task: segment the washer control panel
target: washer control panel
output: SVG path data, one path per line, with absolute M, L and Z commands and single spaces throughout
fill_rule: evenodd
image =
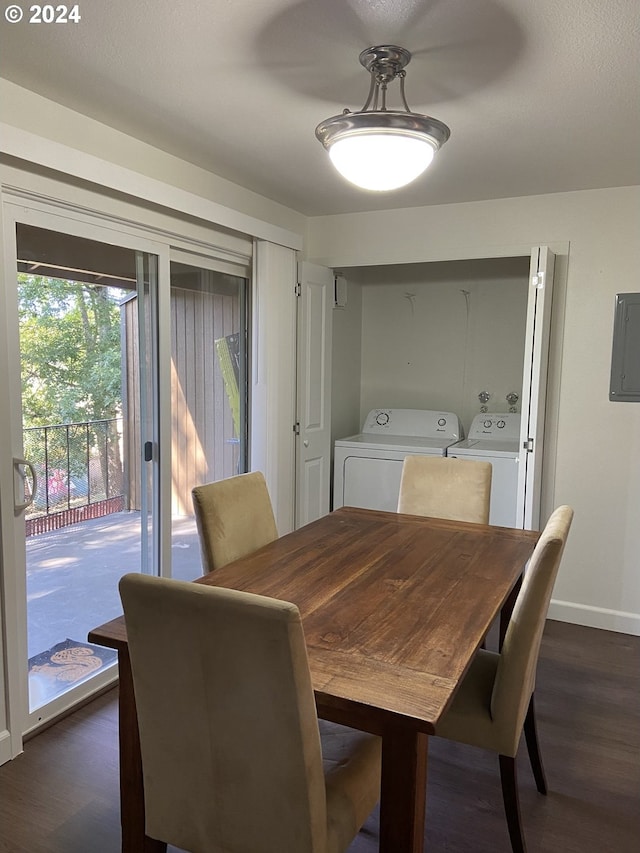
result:
M 520 413 L 482 413 L 475 416 L 472 422 L 468 438 L 501 441 L 518 441 L 520 433 Z
M 374 409 L 369 412 L 364 422 L 362 432 L 369 434 L 383 434 L 432 438 L 444 438 L 456 441 L 462 438 L 463 434 L 458 416 L 453 413 L 428 410 L 402 409 Z

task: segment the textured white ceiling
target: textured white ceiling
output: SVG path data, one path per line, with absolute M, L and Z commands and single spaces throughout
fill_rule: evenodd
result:
M 640 3 L 636 0 L 267 0 L 79 0 L 80 24 L 27 24 L 29 2 L 18 0 L 27 15 L 20 24 L 0 23 L 0 75 L 20 85 L 150 143 L 308 215 L 447 203 L 640 183 Z M 368 76 L 358 63 L 359 51 L 376 43 L 397 43 L 413 52 L 405 83 L 410 107 L 448 123 L 453 134 L 428 171 L 412 186 L 384 194 L 362 192 L 341 180 L 313 133 L 318 122 L 347 108 L 361 109 L 368 91 Z

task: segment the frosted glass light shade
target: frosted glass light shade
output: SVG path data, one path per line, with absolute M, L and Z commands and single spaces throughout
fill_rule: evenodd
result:
M 432 162 L 436 149 L 429 139 L 419 138 L 406 134 L 391 133 L 388 131 L 363 133 L 346 136 L 333 142 L 329 149 L 329 156 L 335 167 L 345 179 L 361 188 L 376 191 L 387 191 L 402 187 L 416 179 Z

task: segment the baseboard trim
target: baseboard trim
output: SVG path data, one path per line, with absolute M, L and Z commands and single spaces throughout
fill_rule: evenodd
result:
M 548 617 L 555 620 L 633 635 L 640 636 L 640 614 L 618 611 L 570 602 L 552 600 L 549 608 Z
M 11 737 L 8 730 L 0 731 L 0 766 L 12 759 L 11 741 Z

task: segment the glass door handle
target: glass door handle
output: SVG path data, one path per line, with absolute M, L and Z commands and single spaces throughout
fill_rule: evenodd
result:
M 34 465 L 27 460 L 20 458 L 13 458 L 14 474 L 14 509 L 17 515 L 32 504 L 36 496 L 38 484 L 36 471 Z M 28 469 L 31 475 L 32 483 L 29 497 L 25 499 L 27 482 L 27 471 L 24 469 Z

